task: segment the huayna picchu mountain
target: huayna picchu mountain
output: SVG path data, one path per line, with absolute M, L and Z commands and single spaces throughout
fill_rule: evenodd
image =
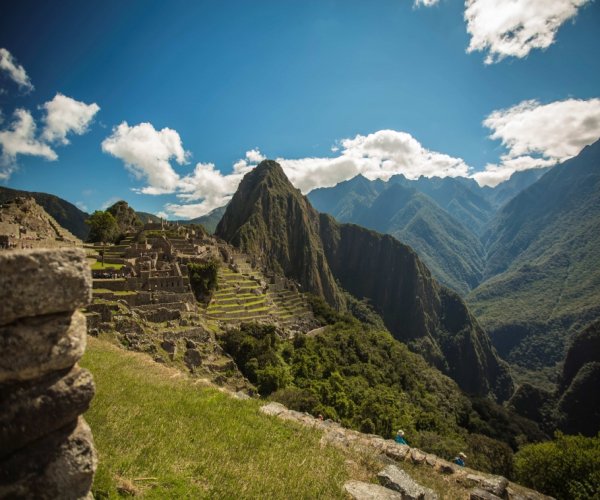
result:
M 340 285 L 356 297 L 369 299 L 381 316 L 392 334 L 452 378 L 468 393 L 480 395 L 493 394 L 499 401 L 511 396 L 513 386 L 507 365 L 498 358 L 485 332 L 477 323 L 459 296 L 434 280 L 427 268 L 412 249 L 393 238 L 355 225 L 338 223 L 330 216 L 318 213 L 301 193 L 292 186 L 278 163 L 266 159 L 244 177 L 217 228 L 216 234 L 246 252 L 254 255 L 265 264 L 283 272 L 289 277 L 299 281 L 303 289 L 321 296 L 334 307 L 343 308 L 345 303 Z

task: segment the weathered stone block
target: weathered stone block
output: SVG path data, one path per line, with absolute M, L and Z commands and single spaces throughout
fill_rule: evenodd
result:
M 8 383 L 0 385 L 0 439 L 0 458 L 4 457 L 33 441 L 62 427 L 76 420 L 78 416 L 87 410 L 95 391 L 92 375 L 86 370 L 74 366 L 68 373 L 56 372 L 43 378 L 24 382 Z
M 184 356 L 184 361 L 190 370 L 192 370 L 201 365 L 202 359 L 201 355 L 199 351 L 195 349 L 187 349 Z
M 44 249 L 9 251 L 0 254 L 0 324 L 10 323 L 20 318 L 70 311 L 88 304 L 92 297 L 92 283 L 91 272 L 83 249 Z
M 478 488 L 474 488 L 470 493 L 470 500 L 503 500 L 499 497 L 485 490 Z
M 97 459 L 90 430 L 84 419 L 80 418 L 70 424 L 19 450 L 0 462 L 0 498 L 71 499 L 85 498 L 90 490 L 97 465 Z
M 84 352 L 86 343 L 86 317 L 80 312 L 64 313 L 22 319 L 0 327 L 0 383 L 12 380 L 25 380 L 39 377 L 46 373 L 71 367 L 80 359 Z
M 356 500 L 402 500 L 403 496 L 397 492 L 375 484 L 358 481 L 352 480 L 354 481 L 349 481 L 344 484 L 344 489 L 350 496 L 352 498 Z
M 413 448 L 412 447 L 410 456 L 413 463 L 418 464 L 418 465 L 423 464 L 426 458 L 426 455 L 419 450 L 415 448 Z
M 382 486 L 399 492 L 404 500 L 433 500 L 439 498 L 434 491 L 419 484 L 415 481 L 404 471 L 393 465 L 389 465 L 379 473 L 377 477 Z
M 406 445 L 399 444 L 394 442 L 388 442 L 385 449 L 385 454 L 389 457 L 395 460 L 404 460 L 409 452 L 410 451 L 410 447 Z

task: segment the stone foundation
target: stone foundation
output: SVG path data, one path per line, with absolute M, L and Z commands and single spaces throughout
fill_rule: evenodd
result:
M 92 374 L 76 365 L 85 350 L 86 334 L 86 317 L 77 310 L 91 301 L 91 276 L 84 251 L 75 249 L 40 249 L 0 253 L 0 382 L 0 498 L 89 498 L 97 460 L 90 429 L 81 416 L 88 408 L 95 390 Z

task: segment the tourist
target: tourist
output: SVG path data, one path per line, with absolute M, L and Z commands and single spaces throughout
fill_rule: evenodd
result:
M 402 430 L 398 430 L 398 431 L 395 438 L 395 442 L 399 444 L 408 445 L 408 444 L 404 437 L 404 431 Z
M 465 465 L 465 461 L 467 457 L 463 452 L 460 452 L 456 458 L 455 456 L 454 463 L 462 467 L 466 466 Z

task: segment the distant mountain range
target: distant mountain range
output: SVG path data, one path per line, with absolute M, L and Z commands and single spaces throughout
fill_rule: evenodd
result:
M 342 224 L 325 214 L 319 214 L 299 191 L 292 186 L 278 163 L 266 160 L 245 176 L 216 229 L 216 235 L 260 259 L 263 265 L 277 270 L 298 281 L 303 290 L 322 296 L 334 307 L 345 308 L 343 288 L 358 298 L 367 298 L 380 314 L 391 333 L 456 381 L 462 389 L 471 394 L 492 394 L 500 400 L 508 398 L 512 392 L 512 381 L 507 367 L 496 355 L 487 336 L 458 295 L 435 281 L 427 268 L 412 249 L 390 236 L 377 233 L 352 224 Z

